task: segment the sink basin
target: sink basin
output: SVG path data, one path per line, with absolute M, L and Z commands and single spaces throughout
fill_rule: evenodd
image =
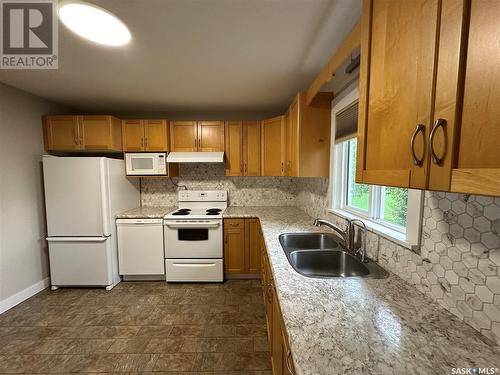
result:
M 384 278 L 390 274 L 376 263 L 371 261 L 364 263 L 354 256 L 347 252 L 345 248 L 339 244 L 337 238 L 333 235 L 325 233 L 316 233 L 288 233 L 279 235 L 279 240 L 290 264 L 299 273 L 308 277 L 326 278 L 345 277 Z
M 296 249 L 331 249 L 338 248 L 339 244 L 334 236 L 324 233 L 287 233 L 279 236 L 279 240 L 283 248 Z
M 298 250 L 290 253 L 289 260 L 293 267 L 300 273 L 307 276 L 324 277 L 341 277 L 364 276 L 369 275 L 369 270 L 357 259 L 346 252 L 341 250 Z

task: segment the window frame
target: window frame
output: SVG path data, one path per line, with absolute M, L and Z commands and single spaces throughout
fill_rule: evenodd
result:
M 341 140 L 335 144 L 335 120 L 337 114 L 359 100 L 359 89 L 356 81 L 348 93 L 338 98 L 337 103 L 334 99 L 332 111 L 331 169 L 330 174 L 330 212 L 348 219 L 360 219 L 364 221 L 368 229 L 407 248 L 416 249 L 420 246 L 421 229 L 423 205 L 423 192 L 419 190 L 408 189 L 408 198 L 406 228 L 389 222 L 382 219 L 383 215 L 382 199 L 386 186 L 369 185 L 369 194 L 368 211 L 358 209 L 347 204 L 349 146 L 347 141 L 357 136 L 355 135 Z

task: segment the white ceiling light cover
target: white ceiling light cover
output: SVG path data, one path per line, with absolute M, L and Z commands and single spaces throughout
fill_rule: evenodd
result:
M 108 46 L 120 46 L 128 43 L 132 37 L 127 27 L 121 20 L 111 13 L 104 9 L 95 5 L 79 1 L 68 1 L 61 4 L 58 11 L 60 19 L 65 26 L 80 36 L 91 41 Z

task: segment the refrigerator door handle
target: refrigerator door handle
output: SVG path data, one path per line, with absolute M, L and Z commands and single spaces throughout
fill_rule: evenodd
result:
M 111 236 L 111 231 L 109 227 L 110 214 L 109 213 L 109 201 L 110 197 L 109 184 L 108 180 L 109 172 L 108 164 L 103 156 L 100 161 L 100 181 L 101 203 L 101 211 L 103 223 L 103 230 L 105 236 Z
M 101 243 L 106 241 L 110 236 L 105 236 L 101 237 L 46 237 L 47 242 L 96 242 Z

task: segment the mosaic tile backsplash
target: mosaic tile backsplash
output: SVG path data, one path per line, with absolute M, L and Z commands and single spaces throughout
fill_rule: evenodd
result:
M 425 191 L 420 255 L 374 233 L 369 233 L 367 237 L 367 253 L 384 267 L 416 287 L 420 291 L 434 299 L 443 307 L 476 329 L 493 342 L 500 345 L 500 198 Z M 328 212 L 328 179 L 308 179 L 300 184 L 297 194 L 297 205 L 313 217 L 324 217 L 342 225 L 343 219 Z
M 418 252 L 414 252 L 372 232 L 367 235 L 367 252 L 370 257 L 436 301 L 443 307 L 479 331 L 493 342 L 500 343 L 500 198 L 496 198 L 449 193 L 425 192 L 421 246 Z M 223 164 L 180 164 L 180 177 L 171 178 L 176 185 L 186 185 L 190 190 L 201 189 L 228 189 L 229 206 L 297 206 L 313 217 L 326 218 L 341 225 L 344 220 L 328 211 L 328 178 L 248 177 L 226 177 Z M 171 206 L 177 204 L 177 188 L 167 179 L 143 178 L 141 190 L 143 206 Z

